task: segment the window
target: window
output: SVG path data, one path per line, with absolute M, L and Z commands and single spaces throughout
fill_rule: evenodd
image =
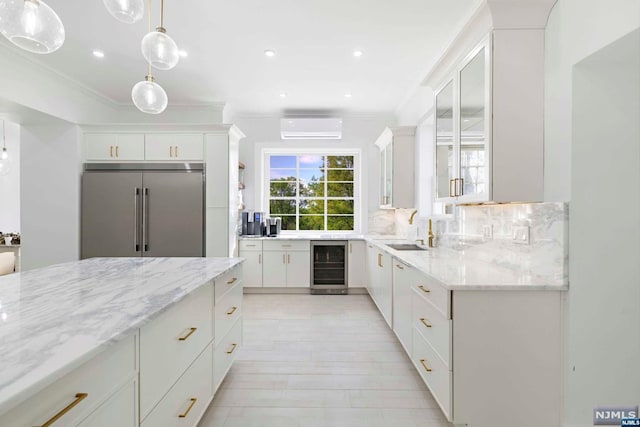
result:
M 282 230 L 293 231 L 353 231 L 355 227 L 356 205 L 355 170 L 355 155 L 281 154 L 271 154 L 267 156 L 269 168 L 268 213 L 271 217 L 282 217 Z

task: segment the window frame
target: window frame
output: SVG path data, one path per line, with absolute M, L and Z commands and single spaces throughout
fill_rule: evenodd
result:
M 354 160 L 353 200 L 354 204 L 354 210 L 353 217 L 354 225 L 353 230 L 326 230 L 328 214 L 326 212 L 326 204 L 324 216 L 325 229 L 321 230 L 282 230 L 281 234 L 316 234 L 320 233 L 325 234 L 360 234 L 362 219 L 362 203 L 361 178 L 362 174 L 361 169 L 361 150 L 350 148 L 309 148 L 296 149 L 286 148 L 271 148 L 262 150 L 262 170 L 261 191 L 262 209 L 268 216 L 270 208 L 270 174 L 271 170 L 270 165 L 270 158 L 272 155 L 281 156 L 301 156 L 306 155 L 329 156 L 353 156 Z M 325 193 L 323 197 L 319 198 L 315 198 L 301 197 L 298 190 L 295 199 L 297 202 L 301 199 L 320 200 L 351 200 L 351 198 L 329 197 L 326 191 L 328 181 L 325 181 Z M 296 202 L 296 224 L 299 228 L 299 219 L 301 216 L 299 212 L 299 204 Z M 296 159 L 296 173 L 299 173 L 299 161 Z

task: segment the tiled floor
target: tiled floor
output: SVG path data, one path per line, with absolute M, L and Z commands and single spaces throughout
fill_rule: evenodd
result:
M 400 345 L 367 295 L 331 296 L 310 295 L 250 295 L 244 296 L 244 347 L 198 427 L 341 427 L 345 426 L 388 427 L 445 427 L 449 426 Z

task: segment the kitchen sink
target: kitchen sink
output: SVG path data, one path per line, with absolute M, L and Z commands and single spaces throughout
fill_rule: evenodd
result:
M 402 251 L 425 251 L 428 249 L 414 244 L 387 244 L 387 246 L 395 250 Z

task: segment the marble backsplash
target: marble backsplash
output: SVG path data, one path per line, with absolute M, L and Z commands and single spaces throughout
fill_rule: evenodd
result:
M 468 256 L 512 269 L 538 276 L 552 283 L 568 283 L 568 221 L 569 211 L 567 203 L 527 203 L 523 204 L 506 204 L 463 206 L 457 207 L 454 218 L 433 220 L 433 229 L 436 239 L 436 246 L 465 252 Z M 416 218 L 413 225 L 409 225 L 408 219 L 413 209 L 397 209 L 373 212 L 369 218 L 369 232 L 373 234 L 402 236 L 410 240 L 423 239 L 427 242 L 428 226 L 428 218 Z M 513 236 L 514 228 L 520 226 L 529 227 L 529 244 L 515 243 Z M 491 226 L 492 238 L 484 237 L 483 226 Z

